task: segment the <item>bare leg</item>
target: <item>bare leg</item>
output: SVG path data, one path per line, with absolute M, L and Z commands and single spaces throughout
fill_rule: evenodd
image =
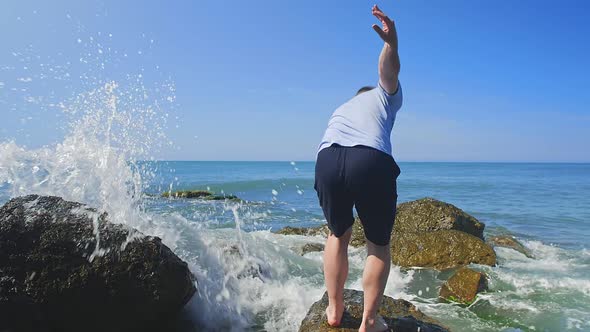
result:
M 368 252 L 363 275 L 364 304 L 363 319 L 359 332 L 366 332 L 387 331 L 387 326 L 384 321 L 377 316 L 377 312 L 381 303 L 388 276 L 390 271 L 391 257 L 389 245 L 381 246 L 375 244 L 367 240 L 367 248 Z
M 324 277 L 329 299 L 329 304 L 326 310 L 328 322 L 331 326 L 339 326 L 344 309 L 343 295 L 344 285 L 346 281 L 348 273 L 348 246 L 352 233 L 352 226 L 339 238 L 330 233 L 325 246 L 323 262 L 324 264 Z

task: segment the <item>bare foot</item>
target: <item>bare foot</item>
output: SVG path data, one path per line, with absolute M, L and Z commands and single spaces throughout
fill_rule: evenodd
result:
M 343 305 L 333 306 L 335 307 L 328 306 L 326 309 L 326 313 L 328 324 L 333 327 L 335 327 L 339 326 L 343 315 L 344 310 L 344 306 Z
M 360 329 L 359 327 L 359 332 L 382 332 L 390 330 L 388 326 L 385 322 L 382 317 L 378 316 L 373 320 L 369 319 L 368 319 L 362 323 Z

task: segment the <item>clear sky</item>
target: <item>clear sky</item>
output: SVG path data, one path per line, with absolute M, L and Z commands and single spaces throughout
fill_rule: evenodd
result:
M 63 118 L 34 103 L 21 102 L 20 87 L 26 86 L 26 63 L 50 62 L 70 74 L 63 87 L 58 79 L 35 87 L 37 95 L 55 101 L 87 86 L 83 83 L 76 84 L 77 73 L 85 70 L 79 61 L 91 36 L 127 58 L 110 62 L 100 75 L 115 80 L 142 69 L 145 81 L 172 80 L 176 85 L 174 113 L 178 127 L 171 126 L 168 134 L 177 147 L 161 153 L 158 158 L 190 160 L 312 160 L 331 113 L 361 86 L 377 83 L 377 60 L 382 43 L 371 27 L 375 20 L 370 13 L 372 1 L 116 1 L 2 1 L 0 13 L 0 138 L 33 147 L 59 142 L 65 131 L 58 129 Z M 401 161 L 553 161 L 590 162 L 590 1 L 431 1 L 403 0 L 376 3 L 397 22 L 402 68 L 400 76 L 405 99 L 392 135 L 394 154 Z

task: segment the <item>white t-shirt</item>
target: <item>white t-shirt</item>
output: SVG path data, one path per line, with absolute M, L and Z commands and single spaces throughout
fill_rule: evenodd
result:
M 337 108 L 329 120 L 328 127 L 319 146 L 318 152 L 336 143 L 342 146 L 349 146 L 362 145 L 374 148 L 391 155 L 392 151 L 390 135 L 395 121 L 397 111 L 401 108 L 403 99 L 401 85 L 398 83 L 398 89 L 395 93 L 391 95 L 386 92 L 380 84 L 375 88 L 354 97 L 344 104 Z

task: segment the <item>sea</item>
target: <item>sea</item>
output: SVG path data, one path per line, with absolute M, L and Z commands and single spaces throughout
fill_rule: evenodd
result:
M 97 187 L 86 188 L 75 178 L 81 164 L 73 163 L 71 170 L 52 175 L 55 159 L 39 151 L 28 151 L 12 143 L 0 144 L 2 154 L 0 204 L 15 195 L 31 193 L 53 194 L 97 205 L 111 212 L 115 221 L 130 224 L 148 234 L 160 236 L 190 267 L 197 277 L 200 299 L 192 301 L 185 310 L 195 321 L 213 331 L 296 331 L 309 308 L 324 293 L 321 252 L 300 256 L 295 249 L 306 243 L 322 243 L 322 238 L 277 235 L 273 233 L 286 226 L 305 227 L 317 226 L 325 223 L 314 189 L 314 162 L 287 161 L 273 162 L 159 161 L 113 164 L 124 168 L 113 174 L 107 167 L 104 174 L 89 175 L 88 183 Z M 393 265 L 385 294 L 411 301 L 421 310 L 455 331 L 590 331 L 590 164 L 496 163 L 446 163 L 400 162 L 401 174 L 398 180 L 399 202 L 428 197 L 433 197 L 458 206 L 486 224 L 485 235 L 506 234 L 516 236 L 536 257 L 529 258 L 511 249 L 497 248 L 498 267 L 474 266 L 489 277 L 489 290 L 479 296 L 476 302 L 467 307 L 441 302 L 437 298 L 439 287 L 450 273 L 421 269 L 401 269 Z M 220 195 L 237 195 L 242 201 L 213 201 L 162 198 L 161 194 L 169 190 L 209 190 Z M 121 177 L 100 182 L 111 175 L 138 176 L 138 169 L 150 174 L 141 191 L 133 193 L 140 198 L 118 196 Z M 346 287 L 362 290 L 361 278 L 365 249 L 350 248 L 350 273 Z M 263 272 L 260 277 L 243 277 L 243 273 L 253 266 Z M 227 251 L 237 246 L 243 255 L 228 259 Z M 133 212 L 125 211 L 130 206 L 110 199 L 128 199 Z M 56 188 L 44 187 L 44 181 L 53 183 Z M 9 162 L 6 158 L 9 154 L 18 159 Z M 71 181 L 75 184 L 58 184 L 60 178 L 65 182 Z
M 17 138 L 0 138 L 0 205 L 14 197 L 30 194 L 54 195 L 86 204 L 108 213 L 111 221 L 133 227 L 148 235 L 157 236 L 187 263 L 197 280 L 198 295 L 187 304 L 183 314 L 183 330 L 228 331 L 297 331 L 310 306 L 324 294 L 321 252 L 299 255 L 297 248 L 307 243 L 321 243 L 323 238 L 279 235 L 274 232 L 286 226 L 303 227 L 319 226 L 325 223 L 314 189 L 314 162 L 292 160 L 271 162 L 211 161 L 162 161 L 157 157 L 176 146 L 168 137 L 175 117 L 169 110 L 175 105 L 174 85 L 167 81 L 157 86 L 144 84 L 141 71 L 113 81 L 109 59 L 117 56 L 102 43 L 87 41 L 94 55 L 80 58 L 81 66 L 89 75 L 68 75 L 67 61 L 55 71 L 50 65 L 29 64 L 39 57 L 22 57 L 30 70 L 14 84 L 62 87 L 73 94 L 62 98 L 55 93 L 35 97 L 30 95 L 34 89 L 13 88 L 6 82 L 4 97 L 22 101 L 1 111 L 23 114 L 20 131 L 26 133 L 36 130 L 26 124 L 40 114 L 59 114 L 58 138 L 41 146 L 26 145 Z M 497 248 L 498 266 L 472 266 L 487 275 L 490 288 L 468 307 L 439 301 L 438 291 L 451 272 L 392 267 L 385 292 L 389 296 L 410 301 L 422 311 L 455 331 L 590 331 L 590 164 L 538 163 L 447 163 L 399 161 L 401 172 L 398 182 L 399 203 L 429 196 L 453 204 L 485 223 L 485 236 L 504 234 L 513 235 L 532 252 L 534 259 L 508 248 Z M 235 195 L 242 199 L 213 201 L 163 198 L 160 194 L 177 190 L 209 190 L 219 195 Z M 349 248 L 350 271 L 346 287 L 362 290 L 361 275 L 366 252 L 364 248 Z M 40 110 L 36 113 L 24 113 L 33 101 Z

